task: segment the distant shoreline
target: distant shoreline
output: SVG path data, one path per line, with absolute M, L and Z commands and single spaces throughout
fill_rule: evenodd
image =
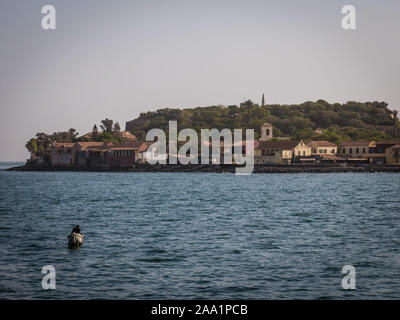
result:
M 66 167 L 38 166 L 19 166 L 6 169 L 6 171 L 25 171 L 68 172 L 188 172 L 211 173 L 234 173 L 236 166 L 232 165 L 182 165 L 159 165 L 141 164 L 130 168 L 102 168 L 80 167 Z M 400 173 L 400 166 L 380 165 L 342 165 L 322 164 L 315 165 L 294 164 L 290 165 L 255 165 L 253 173 L 335 173 L 358 172 L 383 172 Z

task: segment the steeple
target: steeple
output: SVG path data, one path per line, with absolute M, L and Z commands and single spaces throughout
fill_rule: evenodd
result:
M 264 106 L 265 105 L 265 101 L 264 94 L 262 96 L 261 106 Z
M 273 125 L 266 122 L 261 127 L 261 136 L 260 141 L 267 141 L 273 138 Z

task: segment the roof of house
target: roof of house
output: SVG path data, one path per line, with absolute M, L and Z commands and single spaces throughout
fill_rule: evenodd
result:
M 391 144 L 395 145 L 400 144 L 400 140 L 379 140 L 381 141 L 376 141 L 376 144 L 379 145 L 384 145 Z
M 54 144 L 53 142 L 53 147 L 57 147 L 72 148 L 75 144 L 76 143 L 68 142 L 55 142 Z
M 293 141 L 289 140 L 278 140 L 274 141 L 260 141 L 256 149 L 263 150 L 287 150 L 295 148 L 300 142 L 300 140 Z
M 91 139 L 92 137 L 92 132 L 89 132 L 79 137 L 79 139 L 86 138 L 87 139 Z
M 271 126 L 273 125 L 267 122 L 265 122 L 261 125 L 264 126 Z
M 86 147 L 101 146 L 105 144 L 104 142 L 77 142 L 78 145 L 82 147 Z
M 312 147 L 326 146 L 329 147 L 336 147 L 336 144 L 332 143 L 328 141 L 312 141 L 308 144 Z
M 340 144 L 340 146 L 369 146 L 369 144 L 372 142 L 370 141 L 345 141 Z
M 117 135 L 122 138 L 128 140 L 132 140 L 132 141 L 137 139 L 135 135 L 132 134 L 128 131 L 121 131 L 123 132 L 119 132 Z

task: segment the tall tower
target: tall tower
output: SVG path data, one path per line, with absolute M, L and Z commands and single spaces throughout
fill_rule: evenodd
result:
M 261 127 L 261 136 L 260 141 L 267 141 L 273 138 L 273 125 L 270 124 L 266 122 Z
M 262 96 L 261 106 L 265 106 L 265 102 L 264 93 Z

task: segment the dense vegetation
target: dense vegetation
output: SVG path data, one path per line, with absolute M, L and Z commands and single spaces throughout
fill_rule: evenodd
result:
M 384 102 L 348 102 L 344 104 L 335 103 L 331 104 L 323 100 L 319 100 L 315 102 L 306 102 L 299 105 L 258 105 L 249 100 L 239 105 L 199 107 L 188 109 L 161 109 L 154 112 L 141 113 L 138 119 L 127 122 L 127 130 L 140 138 L 144 138 L 147 131 L 153 128 L 160 128 L 168 131 L 168 120 L 177 120 L 179 129 L 192 128 L 199 132 L 203 128 L 216 128 L 220 130 L 224 128 L 232 129 L 237 128 L 254 128 L 257 139 L 260 133 L 260 127 L 265 121 L 274 125 L 274 137 L 288 137 L 296 139 L 312 140 L 310 139 L 326 140 L 336 143 L 351 140 L 380 140 L 393 138 L 394 118 L 394 112 L 388 109 L 388 104 Z M 323 129 L 323 133 L 318 135 L 315 131 L 318 127 Z

